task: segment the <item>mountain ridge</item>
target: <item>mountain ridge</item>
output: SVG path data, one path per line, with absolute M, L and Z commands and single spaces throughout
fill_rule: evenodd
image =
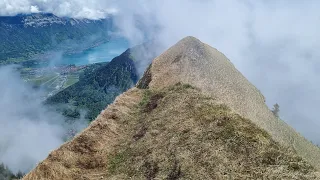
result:
M 278 125 L 276 120 L 272 119 L 268 122 L 260 123 L 261 119 L 252 120 L 248 117 L 257 118 L 258 112 L 249 105 L 245 103 L 231 101 L 246 101 L 244 97 L 234 92 L 239 91 L 245 95 L 252 93 L 255 97 L 247 98 L 256 100 L 255 105 L 270 113 L 268 109 L 264 109 L 264 98 L 255 87 L 248 82 L 221 53 L 196 39 L 192 37 L 187 37 L 163 53 L 155 59 L 135 87 L 117 97 L 113 104 L 109 105 L 85 130 L 53 152 L 33 170 L 24 177 L 24 179 L 157 179 L 304 179 L 319 179 L 316 162 L 317 158 L 317 152 L 312 152 L 313 161 L 307 156 L 295 149 L 280 141 L 282 133 L 275 136 L 266 124 Z M 297 139 L 301 138 L 291 129 L 286 126 L 289 136 Z M 230 79 L 233 75 L 238 76 L 236 80 L 242 80 L 240 85 Z M 242 83 L 249 86 L 244 88 Z
M 30 26 L 34 27 L 38 27 L 49 26 L 55 24 L 61 24 L 65 25 L 68 24 L 73 25 L 83 23 L 91 23 L 100 22 L 104 20 L 98 20 L 80 19 L 65 17 L 59 17 L 51 13 L 33 13 L 31 14 L 19 14 L 15 16 L 1 16 L 1 23 L 4 23 L 10 25 L 20 25 L 25 27 L 25 28 Z
M 191 36 L 183 39 L 154 60 L 149 71 L 152 77 L 148 85 L 149 89 L 157 89 L 170 86 L 179 82 L 183 83 L 190 84 L 200 89 L 205 93 L 216 98 L 241 115 L 251 120 L 261 128 L 270 133 L 275 140 L 284 144 L 297 150 L 299 154 L 309 159 L 312 164 L 320 168 L 320 163 L 316 160 L 320 158 L 320 150 L 310 142 L 300 135 L 283 121 L 274 116 L 265 103 L 265 99 L 261 92 L 246 79 L 222 53 L 197 39 Z M 176 58 L 171 55 L 178 55 Z

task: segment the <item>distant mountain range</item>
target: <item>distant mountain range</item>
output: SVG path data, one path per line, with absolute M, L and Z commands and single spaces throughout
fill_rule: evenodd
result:
M 0 64 L 16 63 L 27 60 L 47 51 L 55 51 L 59 50 L 65 52 L 71 53 L 74 51 L 83 50 L 97 45 L 106 41 L 110 38 L 108 32 L 112 30 L 112 19 L 95 20 L 67 18 L 68 17 L 58 17 L 52 14 L 47 14 L 39 13 L 37 14 L 11 16 L 4 16 L 0 17 Z

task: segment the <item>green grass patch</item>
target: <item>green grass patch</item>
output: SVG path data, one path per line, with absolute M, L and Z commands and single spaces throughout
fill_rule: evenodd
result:
M 112 174 L 118 173 L 121 172 L 126 172 L 128 170 L 125 165 L 128 160 L 130 157 L 130 151 L 126 149 L 126 150 L 117 153 L 110 157 L 109 158 L 108 163 L 109 161 L 108 167 L 108 171 Z
M 30 78 L 30 82 L 37 86 L 39 86 L 52 80 L 56 79 L 58 76 L 57 74 L 47 74 L 49 75 L 45 75 L 37 78 L 31 79 Z
M 152 94 L 151 90 L 146 89 L 143 94 L 142 100 L 140 101 L 139 106 L 141 107 L 145 107 L 148 103 L 150 99 L 150 98 L 152 95 Z
M 189 89 L 196 89 L 196 88 L 189 84 L 184 84 L 180 82 L 178 83 L 177 83 L 173 86 L 169 87 L 168 90 L 171 91 L 179 92 Z

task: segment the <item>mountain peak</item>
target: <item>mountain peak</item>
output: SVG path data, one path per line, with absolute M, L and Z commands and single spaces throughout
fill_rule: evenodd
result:
M 189 36 L 184 38 L 154 60 L 150 67 L 150 71 L 145 73 L 151 73 L 152 78 L 147 86 L 151 88 L 164 88 L 179 82 L 191 84 L 203 90 L 217 89 L 217 87 L 224 87 L 223 89 L 237 90 L 241 89 L 242 91 L 246 91 L 246 89 L 251 88 L 256 96 L 257 95 L 260 101 L 264 102 L 264 98 L 260 92 L 238 71 L 227 57 L 216 49 L 202 42 L 196 38 L 191 36 Z M 222 91 L 222 88 L 218 89 Z M 145 74 L 149 76 L 151 75 Z
M 138 88 L 146 88 L 159 90 L 173 85 L 178 83 L 189 84 L 199 89 L 207 95 L 216 99 L 231 108 L 231 110 L 252 121 L 261 128 L 267 131 L 277 141 L 282 143 L 286 146 L 294 148 L 299 154 L 307 159 L 314 165 L 320 168 L 320 164 L 315 160 L 320 158 L 320 150 L 284 122 L 273 115 L 265 103 L 265 98 L 257 88 L 253 85 L 239 72 L 228 58 L 216 49 L 202 42 L 194 37 L 188 36 L 177 43 L 154 60 L 137 85 Z
M 187 45 L 190 46 L 194 46 L 203 44 L 200 40 L 193 36 L 188 36 L 180 40 L 177 44 L 182 44 L 182 43 Z

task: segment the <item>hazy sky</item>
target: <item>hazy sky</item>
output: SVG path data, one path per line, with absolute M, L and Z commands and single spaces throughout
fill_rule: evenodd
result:
M 320 99 L 320 1 L 316 0 L 303 1 L 299 0 L 199 0 L 111 0 L 15 0 L 0 0 L 0 15 L 10 15 L 40 11 L 45 12 L 52 12 L 60 16 L 97 19 L 111 15 L 115 15 L 115 24 L 120 28 L 122 35 L 126 36 L 133 45 L 141 43 L 146 39 L 156 39 L 166 48 L 172 45 L 180 39 L 189 35 L 194 36 L 223 52 L 248 79 L 262 91 L 270 107 L 277 102 L 280 106 L 280 116 L 287 122 L 309 139 L 320 144 L 320 121 L 318 117 L 318 111 Z

